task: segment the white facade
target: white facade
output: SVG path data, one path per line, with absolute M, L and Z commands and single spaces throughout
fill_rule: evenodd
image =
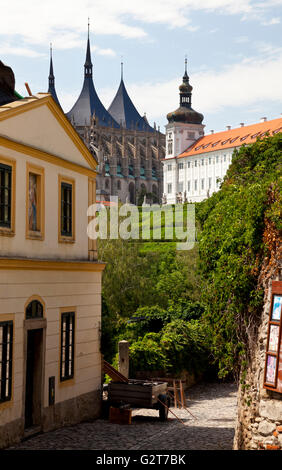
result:
M 163 161 L 164 169 L 164 193 L 168 204 L 174 204 L 177 202 L 199 202 L 207 198 L 214 192 L 218 190 L 223 179 L 231 162 L 234 148 L 229 148 L 195 155 L 194 157 L 190 156 L 177 158 L 168 158 Z

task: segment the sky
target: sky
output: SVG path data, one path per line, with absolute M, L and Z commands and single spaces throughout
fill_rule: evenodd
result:
M 48 88 L 49 60 L 49 49 L 52 42 L 56 91 L 64 111 L 68 112 L 76 101 L 82 88 L 86 48 L 88 17 L 90 22 L 90 36 L 95 88 L 106 109 L 110 106 L 120 83 L 121 60 L 123 61 L 124 79 L 129 95 L 141 115 L 145 113 L 151 125 L 155 122 L 164 133 L 167 122 L 166 115 L 179 107 L 179 88 L 184 71 L 185 55 L 188 60 L 188 73 L 193 90 L 192 108 L 204 115 L 205 133 L 224 130 L 226 126 L 239 127 L 240 123 L 252 124 L 264 117 L 271 120 L 282 116 L 282 0 L 120 0 L 49 0 L 44 2 L 40 0 L 0 0 L 1 11 L 0 26 L 0 60 L 13 68 L 16 80 L 16 90 L 26 96 L 25 81 L 33 93 L 46 92 Z

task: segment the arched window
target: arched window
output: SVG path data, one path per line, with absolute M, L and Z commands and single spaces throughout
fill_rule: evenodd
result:
M 43 305 L 37 300 L 33 300 L 27 305 L 26 310 L 26 319 L 32 319 L 39 318 L 43 318 Z

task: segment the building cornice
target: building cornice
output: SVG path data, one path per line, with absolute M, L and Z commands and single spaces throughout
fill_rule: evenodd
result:
M 14 258 L 0 258 L 0 270 L 31 270 L 54 271 L 66 271 L 70 272 L 74 271 L 87 272 L 99 272 L 103 271 L 106 265 L 105 263 L 99 262 L 69 260 L 36 259 Z

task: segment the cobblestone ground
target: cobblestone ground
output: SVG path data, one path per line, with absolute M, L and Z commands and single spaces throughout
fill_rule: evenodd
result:
M 234 429 L 237 407 L 237 387 L 233 384 L 221 384 L 213 383 L 209 384 L 199 384 L 186 391 L 187 408 L 193 415 L 189 414 L 185 409 L 170 408 L 182 422 L 170 413 L 168 422 L 159 422 L 158 412 L 154 410 L 142 409 L 134 410 L 132 414 L 132 425 L 117 425 L 101 419 L 77 425 L 38 435 L 23 442 L 11 449 L 19 449 L 50 450 L 55 449 L 64 450 L 68 449 L 77 450 L 87 449 L 104 450 L 231 450 L 233 445 Z

